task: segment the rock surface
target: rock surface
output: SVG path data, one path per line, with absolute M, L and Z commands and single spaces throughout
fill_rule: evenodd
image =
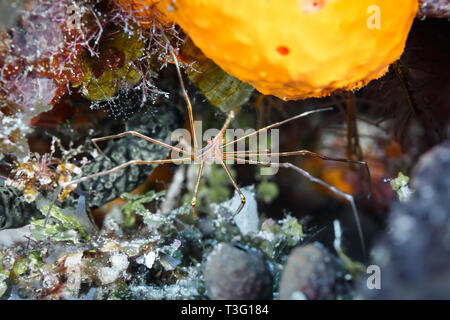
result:
M 396 203 L 393 207 L 388 222 L 388 233 L 381 238 L 373 250 L 373 264 L 378 265 L 381 271 L 381 288 L 377 290 L 368 290 L 365 282 L 361 284 L 361 292 L 363 297 L 369 299 L 450 299 L 450 272 L 448 267 L 450 260 L 450 212 L 449 208 L 450 172 L 450 141 L 446 141 L 421 157 L 412 174 L 412 179 L 414 192 L 410 200 L 404 203 Z
M 417 16 L 420 18 L 425 18 L 429 17 L 434 18 L 450 18 L 450 4 L 448 0 L 420 0 L 419 5 L 419 10 Z
M 103 151 L 108 158 L 103 157 L 100 155 L 90 163 L 85 166 L 83 170 L 83 175 L 93 174 L 107 170 L 131 160 L 143 160 L 147 161 L 165 159 L 171 150 L 134 136 L 127 136 L 119 139 L 109 141 L 106 147 Z M 132 191 L 145 181 L 156 165 L 132 165 L 114 174 L 107 175 L 81 183 L 81 186 L 85 191 L 93 192 L 93 196 L 89 200 L 90 206 L 98 207 L 118 197 L 123 193 Z M 170 143 L 170 136 L 173 131 L 181 126 L 181 118 L 176 108 L 165 104 L 161 104 L 152 108 L 146 113 L 139 113 L 126 122 L 125 129 L 127 131 L 132 130 L 166 143 Z
M 269 268 L 262 255 L 257 253 L 249 252 L 244 251 L 226 243 L 220 243 L 209 256 L 206 262 L 204 273 L 204 277 L 208 288 L 209 297 L 213 299 L 224 300 L 237 300 L 246 299 L 250 300 L 257 299 L 270 299 L 272 296 L 272 289 L 273 279 Z
M 11 228 L 17 228 L 25 225 L 29 219 L 33 215 L 39 215 L 39 211 L 32 205 L 25 202 L 22 198 L 20 192 L 16 189 L 2 185 L 2 181 L 0 181 L 0 230 Z
M 320 299 L 318 300 L 329 299 L 335 299 L 335 295 L 333 291 L 335 280 L 335 261 L 325 248 L 316 243 L 295 248 L 291 253 L 284 268 L 280 282 L 279 295 L 279 300 Z
M 252 186 L 240 189 L 246 198 L 246 202 L 240 213 L 233 218 L 240 231 L 242 235 L 246 235 L 252 232 L 258 232 L 259 222 L 257 203 L 255 197 L 254 187 Z M 232 214 L 234 214 L 240 206 L 241 202 L 240 196 L 235 192 L 231 202 L 230 206 Z

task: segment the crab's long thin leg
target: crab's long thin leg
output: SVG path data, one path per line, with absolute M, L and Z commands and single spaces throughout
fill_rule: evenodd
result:
M 219 133 L 216 137 L 222 137 L 226 129 L 227 129 L 235 115 L 235 110 L 231 110 L 228 114 L 227 118 L 222 128 Z
M 95 138 L 91 139 L 91 140 L 96 148 L 100 153 L 104 155 L 102 151 L 99 147 L 97 143 L 97 142 L 114 139 L 123 137 L 128 135 L 132 135 L 146 140 L 153 143 L 180 153 L 192 155 L 192 152 L 181 149 L 170 145 L 160 141 L 144 135 L 139 133 L 135 131 L 128 131 L 117 134 L 103 137 Z
M 194 149 L 198 151 L 199 148 L 194 125 L 193 111 L 191 103 L 188 95 L 186 91 L 179 64 L 178 60 L 175 54 L 171 45 L 169 45 L 169 49 L 172 56 L 174 60 L 178 76 L 181 86 L 184 98 L 186 102 L 187 106 L 190 124 L 191 132 L 192 130 L 192 135 L 194 142 Z M 168 42 L 167 38 L 166 39 Z
M 226 129 L 229 125 L 234 116 L 234 111 L 231 111 L 228 115 L 227 119 L 219 133 L 216 135 L 212 141 L 208 141 L 208 145 L 206 145 L 203 149 L 199 150 L 201 154 L 205 155 L 206 154 L 213 148 L 219 144 L 222 145 L 223 143 L 223 136 Z
M 197 199 L 197 195 L 200 183 L 201 178 L 205 163 L 205 160 L 202 160 L 200 164 L 200 168 L 199 168 L 197 177 L 196 184 L 194 188 L 193 197 L 191 202 L 191 206 L 193 214 L 194 217 L 198 217 L 197 216 L 195 209 Z
M 229 219 L 233 219 L 236 215 L 240 213 L 246 202 L 246 201 L 245 197 L 232 176 L 231 173 L 226 165 L 222 159 L 220 162 L 220 163 L 226 172 L 234 187 L 238 193 L 240 197 L 241 201 L 240 205 L 237 210 Z
M 372 193 L 372 188 L 370 171 L 368 166 L 365 161 L 354 160 L 342 158 L 336 158 L 327 156 L 307 150 L 300 150 L 296 151 L 276 153 L 273 153 L 263 154 L 264 157 L 269 157 L 273 156 L 278 157 L 283 157 L 300 155 L 305 156 L 310 156 L 324 160 L 331 161 L 344 162 L 357 164 L 362 165 L 365 167 L 369 185 L 368 198 L 370 198 Z M 250 152 L 244 155 L 247 157 L 254 157 L 259 156 L 259 152 Z M 228 154 L 224 153 L 225 154 L 228 156 Z M 242 155 L 237 155 L 240 156 Z
M 47 225 L 53 206 L 57 199 L 58 195 L 59 194 L 60 194 L 63 188 L 62 186 L 58 186 L 54 192 L 52 196 L 52 199 L 47 212 L 44 223 L 44 227 Z
M 87 176 L 69 181 L 62 184 L 63 187 L 74 184 L 76 184 L 95 178 L 116 172 L 122 169 L 131 165 L 147 165 L 156 164 L 177 163 L 186 161 L 190 161 L 191 159 L 189 156 L 184 158 L 173 159 L 157 160 L 148 161 L 138 160 L 131 160 L 127 162 L 117 166 L 111 169 Z
M 262 153 L 263 154 L 266 156 L 270 151 L 270 149 L 265 149 L 257 151 L 253 150 L 245 150 L 239 151 L 223 152 L 223 155 L 226 156 L 257 156 Z
M 327 108 L 323 108 L 307 111 L 300 114 L 287 119 L 270 125 L 253 132 L 249 134 L 222 145 L 222 149 L 228 146 L 236 143 L 240 141 L 255 135 L 261 132 L 263 132 L 273 128 L 275 128 L 284 124 L 291 121 L 307 116 L 311 114 L 327 111 L 333 110 L 333 108 L 331 107 L 325 107 Z
M 361 243 L 362 249 L 364 256 L 366 256 L 365 247 L 365 242 L 361 225 L 359 217 L 354 200 L 353 196 L 349 194 L 342 191 L 318 178 L 313 176 L 306 171 L 292 164 L 287 162 L 283 163 L 267 162 L 256 161 L 235 157 L 230 159 L 237 161 L 242 161 L 248 164 L 275 167 L 291 168 L 305 177 L 312 182 L 314 182 L 326 188 L 332 192 L 346 200 L 351 206 L 358 232 Z

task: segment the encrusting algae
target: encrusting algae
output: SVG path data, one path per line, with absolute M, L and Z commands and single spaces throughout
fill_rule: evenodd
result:
M 133 62 L 141 57 L 144 51 L 144 40 L 140 37 L 140 33 L 136 31 L 131 34 L 120 32 L 112 36 L 112 39 L 103 42 L 100 49 L 100 58 L 91 57 L 86 52 L 82 59 L 82 63 L 84 74 L 81 85 L 83 95 L 87 98 L 94 101 L 102 100 L 106 100 L 114 96 L 118 89 L 117 81 L 131 85 L 136 85 L 141 80 L 142 76 L 141 72 L 134 66 Z

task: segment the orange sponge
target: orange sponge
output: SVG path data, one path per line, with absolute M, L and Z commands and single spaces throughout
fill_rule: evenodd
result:
M 381 77 L 387 70 L 389 65 L 401 56 L 409 31 L 418 8 L 418 0 L 278 0 L 274 1 L 256 0 L 160 0 L 157 7 L 182 27 L 204 54 L 211 59 L 227 72 L 241 80 L 248 82 L 262 93 L 275 95 L 286 100 L 325 96 L 336 90 L 349 90 L 361 87 L 374 79 Z

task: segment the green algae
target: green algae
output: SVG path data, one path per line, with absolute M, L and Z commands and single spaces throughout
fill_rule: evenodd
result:
M 125 84 L 132 86 L 137 85 L 142 78 L 142 73 L 136 66 L 134 62 L 143 56 L 145 46 L 145 42 L 140 33 L 136 31 L 130 33 L 120 32 L 115 33 L 110 39 L 105 39 L 101 45 L 99 58 L 89 56 L 89 53 L 84 53 L 82 57 L 83 78 L 81 84 L 81 91 L 85 97 L 93 101 L 104 101 L 113 97 L 121 86 Z M 123 63 L 115 68 L 105 69 L 98 78 L 95 73 L 96 64 L 103 64 L 111 47 L 123 54 Z

